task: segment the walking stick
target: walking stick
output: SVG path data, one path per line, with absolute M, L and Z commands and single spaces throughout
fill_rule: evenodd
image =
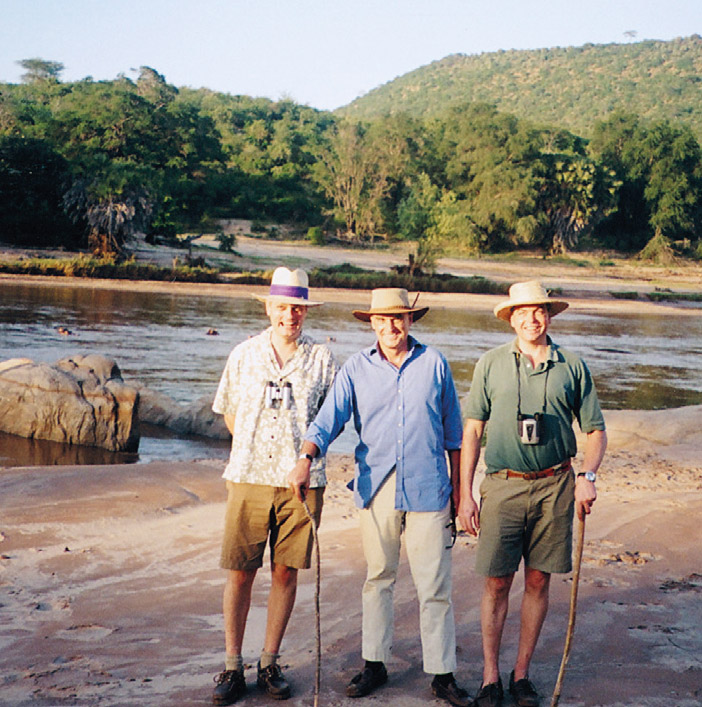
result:
M 576 542 L 575 556 L 570 600 L 569 617 L 564 651 L 550 707 L 557 707 L 560 697 L 563 680 L 566 666 L 569 660 L 575 624 L 578 589 L 583 550 L 585 529 L 585 514 L 580 520 L 579 518 L 578 531 Z
M 315 676 L 314 707 L 318 707 L 321 677 L 321 637 L 320 614 L 320 556 L 316 522 L 310 510 L 305 498 L 303 496 L 303 505 L 312 527 L 314 545 L 315 567 L 315 604 L 316 626 L 316 671 Z

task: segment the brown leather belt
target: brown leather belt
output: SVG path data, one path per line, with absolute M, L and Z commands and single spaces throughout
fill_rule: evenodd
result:
M 507 478 L 519 478 L 525 480 L 533 480 L 550 477 L 560 473 L 572 470 L 572 460 L 568 459 L 560 464 L 553 467 L 535 472 L 520 472 L 509 469 L 501 470 L 506 473 Z

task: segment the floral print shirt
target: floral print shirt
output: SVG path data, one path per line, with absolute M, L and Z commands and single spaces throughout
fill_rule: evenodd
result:
M 338 365 L 328 347 L 316 343 L 302 332 L 299 337 L 297 350 L 281 369 L 278 363 L 271 342 L 272 327 L 236 346 L 229 356 L 212 406 L 213 412 L 234 416 L 234 424 L 231 453 L 223 475 L 226 480 L 282 487 L 288 487 L 287 477 L 296 464 L 305 432 L 315 417 L 333 381 Z M 324 457 L 318 457 L 312 462 L 310 487 L 323 487 L 326 483 Z

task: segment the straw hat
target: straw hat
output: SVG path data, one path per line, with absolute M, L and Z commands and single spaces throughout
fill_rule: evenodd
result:
M 273 274 L 268 295 L 253 295 L 257 299 L 264 302 L 270 301 L 277 303 L 292 304 L 310 306 L 318 306 L 324 303 L 309 300 L 308 275 L 303 269 L 290 270 L 285 267 L 278 267 Z
M 372 295 L 371 306 L 369 310 L 353 310 L 353 316 L 362 321 L 369 322 L 372 315 L 392 315 L 408 313 L 412 315 L 412 321 L 416 321 L 426 314 L 428 307 L 419 307 L 410 306 L 408 293 L 406 289 L 398 288 L 379 288 L 372 291 Z
M 539 281 L 529 281 L 513 284 L 509 289 L 509 300 L 503 302 L 495 307 L 494 312 L 495 316 L 505 321 L 509 322 L 512 311 L 515 307 L 526 306 L 547 305 L 550 315 L 554 316 L 565 310 L 569 306 L 567 302 L 550 298 L 548 292 Z

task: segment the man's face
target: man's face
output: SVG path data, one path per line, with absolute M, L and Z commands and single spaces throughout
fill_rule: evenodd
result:
M 534 344 L 540 344 L 545 343 L 548 329 L 551 319 L 546 305 L 537 305 L 535 306 L 522 306 L 514 308 L 510 317 L 510 324 L 515 331 L 520 340 Z
M 377 337 L 382 349 L 386 349 L 392 351 L 402 351 L 407 350 L 409 332 L 412 321 L 410 314 L 398 314 L 396 315 L 371 315 L 370 320 L 371 326 Z
M 282 340 L 289 343 L 297 340 L 302 330 L 303 324 L 307 314 L 308 307 L 304 305 L 300 305 L 283 303 L 267 300 L 266 303 L 266 312 L 272 325 L 274 334 Z

